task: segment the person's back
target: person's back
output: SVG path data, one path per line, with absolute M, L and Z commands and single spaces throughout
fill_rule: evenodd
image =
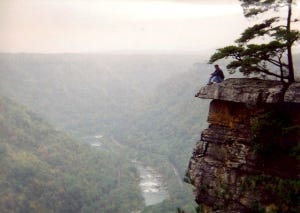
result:
M 218 66 L 217 75 L 218 76 L 219 76 L 223 81 L 225 77 L 223 72 Z

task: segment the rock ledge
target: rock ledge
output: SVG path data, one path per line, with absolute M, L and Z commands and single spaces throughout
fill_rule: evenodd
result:
M 286 102 L 296 103 L 300 103 L 300 83 L 294 83 L 290 85 L 286 90 L 285 86 L 281 82 L 277 81 L 264 80 L 253 78 L 231 78 L 233 79 L 228 79 L 221 83 L 217 83 L 209 85 L 202 87 L 198 93 L 194 96 L 205 99 L 211 99 L 228 101 L 255 105 L 262 103 L 277 103 L 283 100 Z

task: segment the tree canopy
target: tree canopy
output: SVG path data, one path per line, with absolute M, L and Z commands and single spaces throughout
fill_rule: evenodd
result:
M 218 60 L 225 58 L 233 58 L 227 66 L 230 72 L 234 72 L 237 70 L 247 76 L 251 74 L 272 76 L 278 78 L 283 82 L 291 83 L 295 81 L 292 50 L 292 46 L 300 39 L 300 33 L 298 30 L 292 29 L 292 24 L 298 20 L 292 18 L 292 10 L 295 3 L 291 0 L 239 0 L 244 12 L 244 16 L 248 18 L 253 17 L 260 17 L 259 22 L 244 30 L 240 37 L 235 41 L 236 45 L 232 45 L 217 49 L 215 53 L 210 57 L 209 63 L 213 63 Z M 274 15 L 265 19 L 264 19 L 262 14 L 274 12 L 275 11 L 282 11 L 279 13 L 271 13 Z M 278 16 L 283 13 L 285 15 Z M 285 7 L 287 10 L 283 10 Z

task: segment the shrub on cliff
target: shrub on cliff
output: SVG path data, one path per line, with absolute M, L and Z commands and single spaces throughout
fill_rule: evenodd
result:
M 275 109 L 253 119 L 251 127 L 252 134 L 252 141 L 254 144 L 254 149 L 257 154 L 266 158 L 276 158 L 281 155 L 288 155 L 297 158 L 299 158 L 298 148 L 299 144 L 300 130 L 300 126 L 294 125 L 291 116 L 285 111 L 281 109 Z

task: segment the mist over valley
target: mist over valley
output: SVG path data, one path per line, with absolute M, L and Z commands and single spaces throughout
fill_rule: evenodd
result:
M 205 60 L 197 55 L 152 55 L 117 55 L 83 54 L 0 54 L 0 79 L 2 101 L 8 99 L 14 101 L 10 104 L 22 105 L 24 109 L 29 111 L 44 122 L 50 124 L 54 132 L 65 132 L 73 143 L 85 147 L 76 151 L 85 156 L 91 151 L 95 157 L 99 154 L 108 167 L 112 168 L 112 173 L 116 169 L 115 175 L 107 176 L 107 181 L 116 179 L 115 184 L 110 185 L 106 193 L 100 193 L 94 196 L 106 199 L 110 199 L 113 204 L 111 212 L 130 212 L 134 209 L 146 212 L 173 212 L 176 207 L 184 206 L 188 209 L 194 208 L 192 196 L 190 187 L 182 182 L 187 164 L 193 145 L 198 139 L 200 129 L 206 125 L 205 119 L 208 102 L 196 99 L 194 95 L 200 85 L 205 84 L 211 67 L 205 63 Z M 139 177 L 141 171 L 147 172 L 147 167 L 151 167 L 155 170 L 151 175 L 159 174 L 160 178 L 159 182 L 154 182 L 158 188 L 140 188 L 140 184 L 149 185 L 154 183 L 140 182 Z M 161 190 L 168 190 L 162 196 L 156 205 L 144 208 L 145 197 L 142 197 L 142 190 L 151 193 Z M 41 136 L 36 145 L 30 145 L 30 140 L 25 140 L 23 144 L 15 148 L 27 147 L 25 151 L 32 154 L 33 150 L 40 148 L 39 142 L 48 149 L 52 142 L 44 142 L 46 136 Z M 121 194 L 117 197 L 111 197 L 114 190 L 128 191 L 136 197 L 136 203 L 129 202 L 124 206 L 129 195 Z M 130 188 L 120 186 L 121 181 L 130 181 Z M 129 167 L 135 178 L 122 169 Z M 85 208 L 92 207 L 85 203 L 76 207 Z M 110 175 L 104 171 L 98 170 L 99 175 Z M 66 142 L 58 142 L 55 146 L 62 146 L 61 150 Z M 102 206 L 103 212 L 110 212 L 109 208 Z M 88 163 L 88 159 L 81 157 L 81 161 Z M 26 196 L 33 197 L 28 192 L 22 191 Z M 141 166 L 138 171 L 135 161 Z M 73 148 L 69 148 L 68 152 L 74 152 Z M 12 147 L 12 143 L 4 146 Z M 96 207 L 90 211 L 98 211 Z M 47 159 L 41 159 L 48 164 Z M 71 164 L 72 168 L 79 166 Z M 21 202 L 16 198 L 15 203 Z M 94 205 L 100 202 L 94 201 Z M 5 201 L 0 205 L 6 205 Z M 82 163 L 83 168 L 87 167 Z M 7 190 L 14 190 L 8 187 Z M 10 152 L 5 153 L 10 156 Z

